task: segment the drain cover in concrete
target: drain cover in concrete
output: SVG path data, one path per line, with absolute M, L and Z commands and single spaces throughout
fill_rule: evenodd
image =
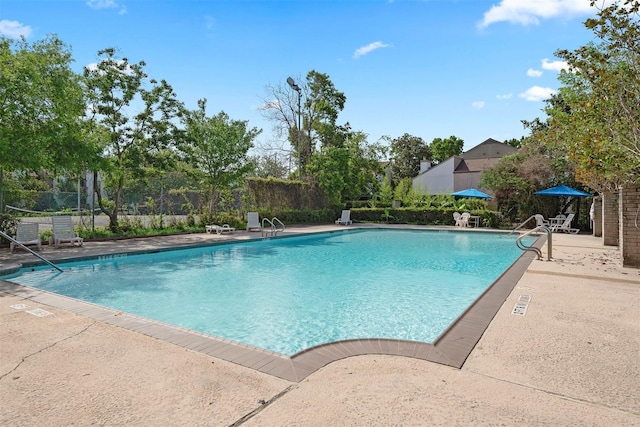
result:
M 30 306 L 26 304 L 21 304 L 23 303 L 19 304 L 11 305 L 10 307 L 15 309 L 20 310 L 28 308 L 30 308 Z
M 31 310 L 27 310 L 26 312 L 30 314 L 34 315 L 38 317 L 44 317 L 52 314 L 52 313 L 42 309 L 38 308 Z
M 518 303 L 525 304 L 531 302 L 531 296 L 529 295 L 520 295 L 518 299 Z
M 519 303 L 515 305 L 513 309 L 512 314 L 517 315 L 523 316 L 527 313 L 526 312 L 528 305 L 526 304 L 521 304 Z

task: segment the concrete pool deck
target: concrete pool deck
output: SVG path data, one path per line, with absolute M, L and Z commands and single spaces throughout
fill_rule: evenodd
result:
M 375 354 L 345 358 L 331 363 L 295 382 L 276 377 L 171 342 L 145 335 L 151 325 L 140 333 L 42 302 L 5 285 L 0 300 L 0 424 L 15 425 L 288 425 L 607 425 L 640 425 L 640 271 L 621 267 L 618 249 L 604 246 L 593 236 L 557 234 L 553 236 L 554 261 L 532 261 L 460 369 L 413 358 Z M 103 242 L 86 242 L 84 248 L 45 248 L 42 254 L 55 259 L 136 250 L 154 250 L 181 245 L 208 244 L 215 240 L 258 238 L 260 233 L 239 232 L 223 236 L 202 234 Z M 20 250 L 10 255 L 8 249 L 0 249 L 0 269 L 12 263 L 36 259 Z M 335 230 L 332 226 L 286 228 L 288 233 Z M 512 314 L 517 303 L 523 304 L 522 296 L 529 298 L 524 315 Z M 40 318 L 38 308 L 52 314 Z M 22 303 L 31 307 L 18 310 Z

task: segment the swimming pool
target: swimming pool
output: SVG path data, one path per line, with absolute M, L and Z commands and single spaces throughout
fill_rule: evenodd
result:
M 65 264 L 63 273 L 54 273 L 43 267 L 10 276 L 12 281 L 225 338 L 284 354 L 292 354 L 321 343 L 354 338 L 386 338 L 431 342 L 495 280 L 521 253 L 511 240 L 492 233 L 380 230 L 353 230 L 212 246 Z

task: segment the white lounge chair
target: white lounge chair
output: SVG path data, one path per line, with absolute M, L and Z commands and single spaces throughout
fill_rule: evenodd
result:
M 235 228 L 229 226 L 229 224 L 223 224 L 222 226 L 216 225 L 209 225 L 205 226 L 205 228 L 206 232 L 210 234 L 214 232 L 218 234 L 229 233 L 234 232 Z
M 247 221 L 247 225 L 246 230 L 249 231 L 255 230 L 262 231 L 262 227 L 260 221 L 258 212 L 248 212 Z
M 561 231 L 566 233 L 577 234 L 580 230 L 576 228 L 571 228 L 571 224 L 573 217 L 574 219 L 574 214 L 569 214 L 561 225 L 552 225 L 551 230 L 551 231 L 556 232 L 557 232 Z
M 14 238 L 17 242 L 23 245 L 37 245 L 37 250 L 42 251 L 41 240 L 39 233 L 39 223 L 18 223 L 16 227 L 16 234 Z M 16 242 L 10 241 L 10 252 L 13 253 L 16 246 L 20 246 Z
M 71 216 L 54 216 L 52 219 L 53 241 L 56 248 L 58 248 L 60 243 L 65 242 L 69 242 L 73 245 L 78 244 L 78 246 L 83 246 L 83 240 L 76 231 L 75 233 Z
M 341 217 L 336 220 L 335 223 L 337 225 L 347 225 L 352 224 L 352 222 L 350 218 L 350 210 L 342 210 Z

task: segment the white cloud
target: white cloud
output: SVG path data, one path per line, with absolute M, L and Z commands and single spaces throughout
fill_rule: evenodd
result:
M 472 103 L 472 107 L 477 109 L 481 109 L 484 108 L 485 104 L 485 102 L 483 101 L 476 101 Z
M 118 13 L 122 15 L 126 13 L 126 7 L 119 4 L 113 0 L 89 0 L 85 3 L 91 8 L 96 9 L 121 8 Z
M 22 24 L 17 21 L 0 20 L 0 34 L 6 36 L 10 38 L 18 38 L 22 36 L 26 38 L 31 35 L 32 31 L 31 27 Z
M 386 43 L 384 43 L 380 41 L 376 41 L 376 42 L 371 43 L 368 45 L 358 48 L 354 53 L 353 58 L 358 58 L 367 54 L 375 50 L 382 48 L 389 47 L 390 45 Z
M 118 3 L 112 0 L 88 0 L 87 2 L 87 6 L 88 6 L 92 9 L 109 9 L 114 7 L 118 7 Z
M 549 98 L 558 91 L 548 88 L 537 86 L 533 86 L 528 89 L 523 93 L 517 95 L 527 101 L 541 101 Z
M 506 22 L 519 24 L 524 26 L 533 25 L 538 25 L 541 19 L 547 19 L 556 17 L 577 16 L 592 14 L 597 13 L 596 9 L 590 6 L 590 0 L 501 0 L 498 5 L 493 5 L 484 15 L 482 20 L 479 24 L 479 28 L 485 28 L 492 24 L 500 22 Z
M 546 58 L 542 60 L 542 68 L 546 70 L 560 71 L 561 70 L 568 70 L 569 68 L 568 63 L 564 61 L 550 61 Z
M 529 69 L 527 71 L 527 76 L 535 78 L 540 77 L 542 76 L 543 72 L 539 70 Z
M 513 95 L 512 93 L 508 93 L 508 94 L 497 95 L 496 98 L 499 99 L 511 99 Z
M 86 4 L 91 8 L 96 9 L 114 8 L 118 7 L 118 5 L 115 1 L 111 0 L 88 0 Z

